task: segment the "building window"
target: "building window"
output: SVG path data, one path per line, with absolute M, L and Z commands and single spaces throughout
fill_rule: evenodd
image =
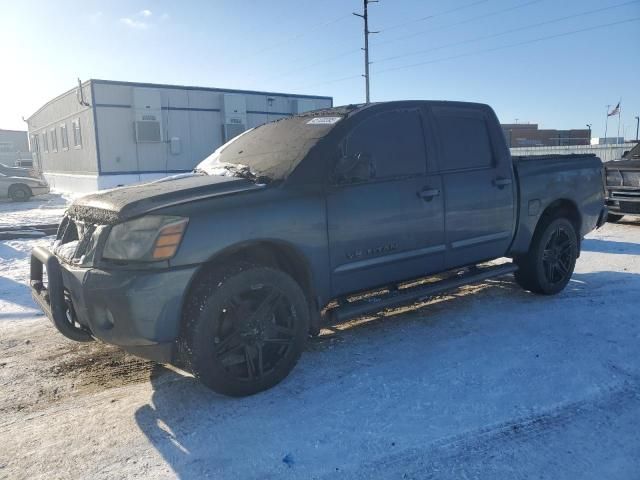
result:
M 82 139 L 80 121 L 78 117 L 77 119 L 73 120 L 72 123 L 73 137 L 74 147 L 79 148 L 82 146 Z
M 66 124 L 61 124 L 60 126 L 61 142 L 63 150 L 68 150 L 69 146 L 68 139 L 67 128 Z
M 38 135 L 32 135 L 32 141 L 31 148 L 33 152 L 38 153 L 39 153 Z
M 50 131 L 51 141 L 51 151 L 54 152 L 58 152 L 58 145 L 56 129 L 52 128 Z
M 15 150 L 14 143 L 12 142 L 6 141 L 8 142 L 0 142 L 0 152 L 3 153 L 11 153 L 15 152 Z
M 44 152 L 47 153 L 49 152 L 49 146 L 47 133 L 45 130 L 42 134 L 42 147 Z

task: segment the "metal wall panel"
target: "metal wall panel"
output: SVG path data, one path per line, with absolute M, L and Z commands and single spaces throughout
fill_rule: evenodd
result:
M 46 131 L 49 138 L 49 152 L 44 151 L 42 142 L 40 139 L 40 152 L 34 155 L 34 159 L 41 167 L 43 171 L 48 172 L 81 173 L 79 174 L 94 173 L 98 171 L 93 112 L 91 107 L 81 105 L 78 100 L 77 88 L 75 88 L 48 102 L 27 120 L 30 135 L 37 134 L 41 137 L 42 133 Z M 75 118 L 80 120 L 82 140 L 82 145 L 76 148 L 73 143 L 73 130 L 72 123 Z M 63 149 L 60 137 L 60 124 L 66 124 L 69 141 L 69 149 Z M 84 83 L 82 89 L 84 99 L 87 103 L 92 104 L 91 88 L 89 82 Z M 54 152 L 51 147 L 50 130 L 54 128 L 58 137 L 58 151 Z
M 35 133 L 50 124 L 57 123 L 66 117 L 68 133 L 72 133 L 71 120 L 79 115 L 82 123 L 83 148 L 77 151 L 45 155 L 44 168 L 48 172 L 73 173 L 127 174 L 142 172 L 171 172 L 191 169 L 223 143 L 223 96 L 230 93 L 242 95 L 246 99 L 247 119 L 247 129 L 298 112 L 298 96 L 275 93 L 271 94 L 266 93 L 160 85 L 97 81 L 86 82 L 84 89 L 86 100 L 94 105 L 96 124 L 94 129 L 93 108 L 81 107 L 76 100 L 75 90 L 54 99 L 29 119 Z M 162 138 L 162 142 L 152 143 L 136 143 L 134 123 L 140 112 L 135 106 L 147 98 L 159 98 Z M 331 98 L 304 97 L 305 105 L 314 104 L 316 109 L 332 106 Z M 180 147 L 172 153 L 171 140 Z M 91 98 L 92 84 L 95 99 Z M 97 147 L 95 143 L 96 135 L 99 141 Z

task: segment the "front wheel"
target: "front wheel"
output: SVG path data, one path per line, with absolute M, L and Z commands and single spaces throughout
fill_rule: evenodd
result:
M 578 238 L 573 224 L 566 218 L 547 219 L 535 232 L 528 254 L 514 259 L 519 268 L 515 274 L 515 278 L 518 284 L 527 290 L 537 293 L 550 295 L 558 293 L 566 287 L 574 271 L 578 250 Z
M 237 265 L 212 274 L 194 290 L 187 308 L 183 335 L 186 343 L 186 361 L 197 379 L 216 392 L 232 396 L 247 396 L 270 388 L 285 378 L 294 367 L 303 351 L 309 328 L 309 309 L 305 295 L 296 281 L 284 272 L 268 267 L 245 265 Z
M 32 195 L 31 190 L 27 186 L 23 185 L 12 185 L 9 190 L 9 197 L 15 202 L 21 202 L 28 201 Z

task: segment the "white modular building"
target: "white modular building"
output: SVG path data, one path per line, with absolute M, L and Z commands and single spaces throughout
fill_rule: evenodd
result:
M 311 110 L 332 107 L 332 97 L 213 88 L 100 80 L 91 79 L 48 102 L 27 119 L 31 148 L 36 166 L 42 171 L 53 189 L 72 192 L 86 192 L 160 178 L 165 176 L 188 171 L 226 141 L 246 130 L 270 121 Z

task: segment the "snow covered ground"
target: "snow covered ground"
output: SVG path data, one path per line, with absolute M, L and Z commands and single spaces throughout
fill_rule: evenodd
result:
M 52 238 L 0 241 L 0 478 L 339 478 L 475 478 L 640 479 L 640 221 L 610 224 L 588 236 L 573 281 L 561 295 L 543 298 L 521 291 L 508 276 L 461 290 L 391 316 L 352 322 L 311 341 L 297 368 L 279 387 L 249 398 L 230 399 L 211 393 L 188 376 L 123 354 L 118 349 L 97 343 L 80 344 L 65 340 L 36 309 L 27 291 L 29 250 L 36 244 L 48 244 Z M 60 215 L 66 201 L 53 195 L 21 205 L 0 203 L 0 223 L 46 223 Z

